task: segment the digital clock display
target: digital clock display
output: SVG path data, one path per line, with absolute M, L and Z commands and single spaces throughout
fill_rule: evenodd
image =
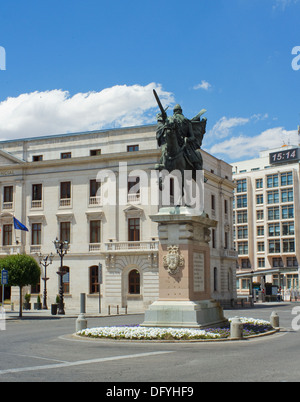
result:
M 284 163 L 296 161 L 299 159 L 298 152 L 298 148 L 294 148 L 296 149 L 291 149 L 287 150 L 274 152 L 269 154 L 270 162 L 270 164 Z

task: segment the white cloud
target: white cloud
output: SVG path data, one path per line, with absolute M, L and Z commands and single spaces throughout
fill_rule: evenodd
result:
M 253 137 L 249 137 L 244 135 L 236 136 L 217 144 L 213 145 L 208 151 L 213 155 L 220 155 L 225 156 L 234 161 L 240 160 L 246 157 L 250 158 L 258 156 L 258 152 L 260 151 L 279 147 L 285 144 L 298 145 L 298 134 L 297 130 L 288 131 L 281 127 L 278 127 L 270 129 L 264 131 L 258 135 Z
M 230 133 L 231 129 L 235 127 L 247 124 L 250 120 L 249 118 L 244 118 L 236 117 L 232 118 L 222 117 L 213 127 L 209 135 L 214 137 L 217 138 L 223 138 L 227 137 Z
M 208 82 L 204 80 L 202 80 L 200 84 L 195 85 L 193 88 L 195 90 L 201 89 L 205 90 L 209 90 L 211 88 L 211 84 Z
M 0 103 L 0 140 L 31 137 L 72 132 L 95 130 L 110 126 L 120 127 L 146 124 L 154 122 L 155 110 L 157 106 L 152 90 L 155 88 L 163 104 L 169 104 L 174 102 L 173 94 L 163 90 L 159 84 L 151 83 L 145 86 L 135 85 L 130 86 L 120 85 L 104 89 L 99 92 L 78 93 L 72 96 L 66 91 L 58 89 L 42 92 L 35 92 L 22 94 L 17 97 L 10 97 Z
M 273 10 L 280 8 L 284 11 L 287 7 L 293 4 L 295 4 L 299 2 L 299 0 L 275 0 L 275 4 L 273 6 Z

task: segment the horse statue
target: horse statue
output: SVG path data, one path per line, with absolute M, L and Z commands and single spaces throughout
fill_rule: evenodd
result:
M 159 148 L 161 146 L 161 157 L 159 163 L 154 167 L 160 171 L 165 170 L 170 173 L 175 171 L 179 171 L 183 180 L 185 171 L 191 171 L 193 180 L 196 181 L 196 176 L 197 170 L 203 170 L 203 162 L 200 150 L 203 138 L 206 131 L 206 118 L 201 119 L 201 117 L 206 111 L 204 108 L 197 116 L 190 120 L 185 117 L 182 113 L 182 109 L 180 105 L 176 105 L 173 110 L 174 114 L 170 117 L 167 116 L 166 111 L 162 106 L 154 89 L 153 91 L 161 111 L 157 116 L 157 127 L 156 136 Z M 183 181 L 182 179 L 182 196 L 184 196 Z M 160 190 L 162 190 L 162 180 L 160 177 Z

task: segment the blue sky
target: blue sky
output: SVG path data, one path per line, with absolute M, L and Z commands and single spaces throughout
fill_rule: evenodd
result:
M 6 52 L 6 70 L 0 70 L 0 140 L 153 123 L 158 110 L 152 92 L 156 87 L 164 104 L 170 106 L 170 114 L 174 103 L 180 103 L 186 116 L 191 118 L 203 108 L 207 109 L 207 133 L 202 147 L 227 163 L 257 156 L 258 151 L 287 143 L 298 144 L 297 127 L 300 122 L 300 109 L 297 96 L 300 92 L 300 71 L 292 69 L 292 49 L 300 44 L 300 0 L 188 0 L 184 2 L 177 0 L 45 0 L 41 1 L 27 0 L 0 0 L 0 45 Z

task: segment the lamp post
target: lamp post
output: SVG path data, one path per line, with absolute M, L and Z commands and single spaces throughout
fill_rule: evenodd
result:
M 44 276 L 42 279 L 44 282 L 43 301 L 43 310 L 47 310 L 48 309 L 47 304 L 47 280 L 49 280 L 49 278 L 47 276 L 47 268 L 52 262 L 54 256 L 51 251 L 51 254 L 46 256 L 44 256 L 40 253 L 38 256 L 40 265 L 42 265 L 44 268 Z
M 56 250 L 60 257 L 61 261 L 60 270 L 56 273 L 58 274 L 60 278 L 59 295 L 59 300 L 58 313 L 59 315 L 63 315 L 65 314 L 64 307 L 64 298 L 63 281 L 63 277 L 66 273 L 63 269 L 63 258 L 66 253 L 67 253 L 68 247 L 68 242 L 66 241 L 60 241 L 56 238 L 55 242 L 54 243 Z

